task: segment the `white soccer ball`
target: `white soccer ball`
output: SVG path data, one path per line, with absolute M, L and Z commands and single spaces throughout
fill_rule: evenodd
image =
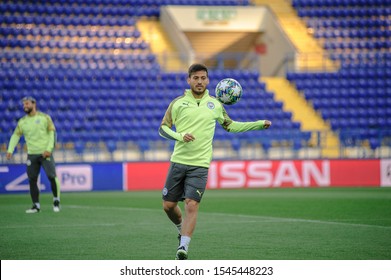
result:
M 234 79 L 230 78 L 225 78 L 218 83 L 215 89 L 215 94 L 217 99 L 222 103 L 226 105 L 232 105 L 238 102 L 240 99 L 242 95 L 242 88 L 239 82 Z

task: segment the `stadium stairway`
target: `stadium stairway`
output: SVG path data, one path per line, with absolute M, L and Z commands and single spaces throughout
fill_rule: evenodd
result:
M 292 120 L 301 123 L 301 129 L 305 131 L 323 131 L 322 136 L 324 137 L 313 134 L 310 142 L 317 143 L 315 142 L 320 142 L 322 149 L 322 156 L 325 157 L 332 158 L 339 157 L 339 150 L 335 148 L 339 146 L 339 140 L 328 124 L 323 120 L 309 104 L 299 93 L 291 83 L 284 78 L 274 77 L 263 77 L 262 81 L 266 83 L 267 89 L 275 93 L 275 100 L 283 102 L 284 110 L 292 112 Z
M 304 22 L 298 16 L 295 10 L 291 5 L 290 1 L 282 0 L 276 0 L 272 1 L 266 0 L 253 0 L 253 4 L 268 6 L 276 16 L 279 23 L 284 31 L 296 48 L 298 53 L 296 56 L 296 64 L 299 70 L 313 70 L 324 69 L 330 71 L 334 71 L 338 69 L 338 65 L 327 57 L 327 55 L 319 43 L 309 32 Z
M 181 63 L 178 57 L 171 55 L 169 55 L 177 52 L 161 25 L 159 20 L 144 18 L 146 19 L 139 19 L 136 24 L 139 31 L 141 31 L 141 35 L 144 40 L 150 44 L 151 51 L 156 54 L 160 65 L 164 66 L 167 71 L 176 71 L 183 68 Z

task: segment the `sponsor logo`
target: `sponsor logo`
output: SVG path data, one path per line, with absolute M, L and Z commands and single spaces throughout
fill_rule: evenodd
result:
M 329 186 L 331 177 L 330 170 L 330 162 L 326 160 L 321 162 L 309 161 L 281 161 L 277 162 L 271 161 L 237 161 L 212 163 L 209 170 L 208 188 L 241 188 L 245 186 L 250 188 L 269 187 L 288 187 Z
M 93 176 L 92 167 L 89 165 L 64 165 L 56 168 L 59 181 L 60 179 L 61 190 L 66 191 L 88 191 L 92 190 L 93 186 L 92 184 L 93 180 Z

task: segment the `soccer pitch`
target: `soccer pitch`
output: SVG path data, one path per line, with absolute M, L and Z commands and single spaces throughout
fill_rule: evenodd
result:
M 197 226 L 189 250 L 189 259 L 198 260 L 220 259 L 227 260 L 383 260 L 391 260 L 391 188 L 288 188 L 286 189 L 261 189 L 207 190 L 201 204 Z M 0 196 L 0 256 L 2 260 L 36 259 L 71 260 L 173 260 L 178 242 L 176 229 L 169 221 L 162 209 L 161 195 L 159 191 L 147 192 L 103 192 L 63 193 L 61 213 L 54 213 L 51 208 L 52 198 L 49 194 L 41 194 L 41 214 L 25 214 L 25 210 L 31 205 L 29 194 Z

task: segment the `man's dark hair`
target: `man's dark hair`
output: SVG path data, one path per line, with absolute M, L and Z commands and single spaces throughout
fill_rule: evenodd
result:
M 22 102 L 27 101 L 31 101 L 32 103 L 36 103 L 36 99 L 33 97 L 31 96 L 27 96 L 23 98 L 22 101 Z
M 188 73 L 188 77 L 191 77 L 191 73 L 192 74 L 199 71 L 205 71 L 207 74 L 208 77 L 208 70 L 206 66 L 205 65 L 196 63 L 197 64 L 192 64 L 189 68 Z

